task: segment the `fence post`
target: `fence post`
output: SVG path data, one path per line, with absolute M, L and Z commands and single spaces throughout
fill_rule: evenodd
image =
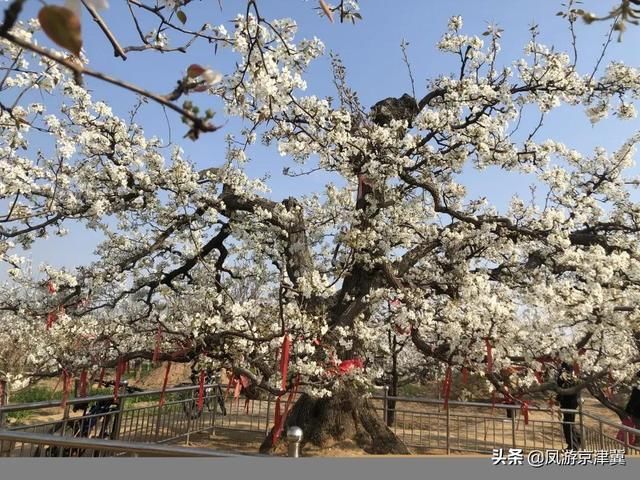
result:
M 451 450 L 450 449 L 450 408 L 447 404 L 446 413 L 446 455 L 450 455 Z
M 629 452 L 629 432 L 628 430 L 624 430 L 624 452 L 626 456 Z
M 303 437 L 303 432 L 301 428 L 296 426 L 291 426 L 287 431 L 288 452 L 288 456 L 294 458 L 300 458 L 300 444 Z
M 215 434 L 216 419 L 217 413 L 218 408 L 220 408 L 218 395 L 220 394 L 219 383 L 217 388 L 212 389 L 210 395 L 213 394 L 214 396 L 211 400 L 213 403 L 213 411 L 210 417 L 210 424 L 207 435 L 210 440 Z
M 581 450 L 585 450 L 586 445 L 585 444 L 585 435 L 584 426 L 583 411 L 583 407 L 584 399 L 580 398 L 578 405 L 579 422 L 580 434 L 580 438 L 579 449 Z
M 5 406 L 8 402 L 8 389 L 6 380 L 0 380 L 0 407 Z M 0 429 L 5 428 L 5 424 L 6 420 L 5 414 L 3 410 L 0 410 Z
M 389 386 L 384 384 L 383 389 L 383 420 L 386 426 L 387 424 L 388 426 L 388 396 Z
M 62 419 L 63 421 L 61 436 L 63 437 L 65 436 L 68 424 L 68 420 L 70 415 L 70 405 L 67 403 L 65 406 Z M 58 449 L 58 453 L 57 456 L 59 457 L 63 457 L 64 451 L 65 450 L 62 446 Z M 73 435 L 73 430 L 72 432 L 72 437 Z
M 160 434 L 161 425 L 162 419 L 162 413 L 164 409 L 164 405 L 159 404 L 158 407 L 156 418 L 156 426 L 155 437 L 154 442 L 158 442 Z
M 512 411 L 511 420 L 512 440 L 512 447 L 515 449 L 517 447 L 516 436 L 516 413 L 513 409 Z
M 599 420 L 599 436 L 600 450 L 604 450 L 604 439 L 603 428 L 603 424 L 601 420 Z
M 115 414 L 113 430 L 111 435 L 111 439 L 116 440 L 119 438 L 123 414 L 126 402 L 126 398 L 122 398 L 122 395 L 126 394 L 127 381 L 123 381 L 118 387 L 120 390 L 118 401 L 118 408 Z
M 8 397 L 7 384 L 6 380 L 0 380 L 0 408 L 8 403 Z M 0 441 L 0 457 L 10 457 L 12 448 L 12 443 L 8 441 Z M 5 428 L 6 418 L 4 411 L 0 409 L 0 430 Z
M 269 393 L 267 396 L 267 407 L 266 418 L 265 435 L 266 438 L 269 435 L 271 422 L 270 421 L 270 414 L 271 400 L 271 396 Z
M 185 410 L 189 412 L 187 415 L 186 436 L 186 445 L 189 446 L 190 437 L 191 419 L 194 414 L 193 409 L 197 409 L 197 405 L 194 401 L 194 391 L 192 388 L 189 395 L 189 406 L 192 407 Z M 184 407 L 182 411 L 185 411 Z

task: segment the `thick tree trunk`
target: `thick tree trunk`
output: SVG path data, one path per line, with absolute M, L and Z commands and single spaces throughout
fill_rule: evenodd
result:
M 303 394 L 295 404 L 287 418 L 283 438 L 289 426 L 297 426 L 303 429 L 303 444 L 310 443 L 322 448 L 330 447 L 333 443 L 351 439 L 368 453 L 375 454 L 410 454 L 403 442 L 388 428 L 367 399 L 343 391 L 329 398 L 317 398 Z M 260 447 L 260 453 L 272 453 L 278 445 L 272 446 L 272 431 Z

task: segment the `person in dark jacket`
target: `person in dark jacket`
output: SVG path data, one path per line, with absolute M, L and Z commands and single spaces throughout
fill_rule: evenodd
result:
M 632 387 L 631 394 L 625 408 L 625 411 L 629 417 L 623 424 L 640 430 L 640 383 Z M 640 445 L 640 436 L 626 434 L 628 441 L 633 445 Z M 621 430 L 618 435 L 620 441 L 624 441 L 625 437 L 625 433 Z M 640 380 L 640 371 L 637 374 L 637 379 Z
M 633 420 L 636 425 L 640 425 L 640 390 L 639 385 L 635 385 L 632 389 L 630 397 L 625 408 L 625 410 Z M 640 380 L 640 372 L 637 373 L 638 380 Z
M 563 431 L 568 450 L 578 450 L 581 446 L 581 441 L 580 432 L 575 423 L 576 414 L 572 412 L 562 412 L 563 416 Z M 558 372 L 557 381 L 557 386 L 561 389 L 566 389 L 575 386 L 575 378 L 573 374 L 573 368 L 565 362 L 562 362 Z M 567 409 L 576 410 L 579 404 L 580 398 L 579 392 L 568 394 L 563 394 L 559 392 L 557 396 L 561 409 Z

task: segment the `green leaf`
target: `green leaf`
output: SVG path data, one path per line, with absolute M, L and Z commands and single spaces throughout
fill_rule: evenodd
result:
M 182 24 L 185 24 L 187 20 L 187 16 L 186 15 L 182 10 L 178 10 L 177 12 L 176 10 L 176 15 Z
M 44 7 L 39 11 L 38 18 L 41 26 L 46 35 L 56 44 L 68 50 L 77 56 L 79 56 L 82 45 L 81 25 L 80 20 L 73 10 L 65 7 L 49 5 Z

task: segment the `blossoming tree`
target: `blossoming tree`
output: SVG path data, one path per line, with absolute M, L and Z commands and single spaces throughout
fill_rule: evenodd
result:
M 640 71 L 616 61 L 580 71 L 573 56 L 540 44 L 534 27 L 522 58 L 510 63 L 499 59 L 501 30 L 490 26 L 482 37 L 464 34 L 461 17 L 453 17 L 437 48 L 460 59 L 457 73 L 429 79 L 423 92 L 383 99 L 370 109 L 362 107 L 337 56 L 332 61 L 336 100 L 305 93 L 305 68 L 324 52 L 320 39 L 296 40 L 296 23 L 292 19 L 266 20 L 254 0 L 228 25 L 189 27 L 189 2 L 147 3 L 129 0 L 126 6 L 139 32 L 137 44 L 123 47 L 101 16 L 98 2 L 83 0 L 74 7 L 44 6 L 37 21 L 20 18 L 23 1 L 15 0 L 6 7 L 0 37 L 2 67 L 0 115 L 0 258 L 10 275 L 0 292 L 0 342 L 16 346 L 0 352 L 0 366 L 13 384 L 41 376 L 93 372 L 142 358 L 224 367 L 260 389 L 280 396 L 295 389 L 304 393 L 262 446 L 269 451 L 287 423 L 304 427 L 306 440 L 322 445 L 335 438 L 353 438 L 373 452 L 407 453 L 406 447 L 386 427 L 363 394 L 381 377 L 390 357 L 389 331 L 403 347 L 399 360 L 405 372 L 436 360 L 450 372 L 461 368 L 485 377 L 492 389 L 519 395 L 558 388 L 552 378 L 558 360 L 575 364 L 575 391 L 588 387 L 601 396 L 606 381 L 630 382 L 640 363 L 640 326 L 637 311 L 640 271 L 638 239 L 640 210 L 631 190 L 637 183 L 630 172 L 637 135 L 622 141 L 613 153 L 600 148 L 589 154 L 536 134 L 544 118 L 561 105 L 583 112 L 595 123 L 610 114 L 633 119 L 640 90 Z M 193 40 L 204 40 L 236 57 L 236 68 L 223 74 L 197 64 L 176 75 L 177 88 L 164 96 L 89 67 L 82 44 L 77 8 L 89 11 L 117 56 L 188 50 Z M 202 114 L 198 103 L 204 94 L 218 100 L 225 116 L 241 119 L 239 131 L 226 131 L 227 157 L 199 171 L 176 146 L 168 157 L 160 139 L 148 136 L 134 118 L 122 119 L 84 87 L 86 81 L 110 83 L 175 112 L 186 125 L 188 138 L 222 135 L 226 127 L 215 123 L 212 110 Z M 247 175 L 248 152 L 258 140 L 295 162 L 288 175 L 328 172 L 337 180 L 308 195 L 276 201 L 267 195 L 268 185 Z M 33 244 L 70 229 L 93 229 L 103 236 L 94 261 L 72 270 L 47 266 L 33 273 L 27 255 Z M 534 178 L 543 200 L 516 195 L 505 210 L 468 196 L 458 174 L 491 167 Z M 319 2 L 320 12 L 333 20 L 360 20 L 356 1 L 343 1 L 335 5 Z M 41 29 L 66 52 L 44 48 Z M 143 30 L 150 20 L 161 26 L 147 35 Z M 567 10 L 571 28 L 580 14 Z M 31 101 L 37 91 L 52 101 Z M 191 39 L 175 46 L 172 35 Z M 541 120 L 525 121 L 533 109 Z

